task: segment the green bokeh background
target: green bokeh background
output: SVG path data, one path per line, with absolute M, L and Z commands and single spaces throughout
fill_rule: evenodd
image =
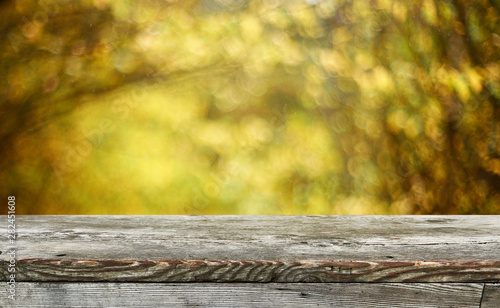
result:
M 92 1 L 2 1 L 0 17 L 1 119 L 0 128 L 1 148 L 0 195 L 16 195 L 18 214 L 500 214 L 500 2 L 496 0 L 440 0 L 260 1 L 226 0 L 184 1 Z

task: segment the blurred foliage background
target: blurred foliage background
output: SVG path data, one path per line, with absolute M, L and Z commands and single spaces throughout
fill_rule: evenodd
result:
M 21 0 L 0 2 L 1 150 L 0 190 L 3 196 L 16 195 L 18 214 L 500 214 L 500 0 L 254 0 L 119 1 L 99 0 Z

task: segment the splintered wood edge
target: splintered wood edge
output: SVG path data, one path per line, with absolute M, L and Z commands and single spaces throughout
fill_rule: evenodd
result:
M 309 261 L 296 261 L 290 262 L 266 260 L 130 260 L 86 260 L 64 259 L 26 259 L 17 261 L 17 281 L 30 282 L 34 281 L 43 282 L 81 282 L 85 281 L 94 282 L 320 282 L 324 283 L 343 282 L 353 283 L 358 282 L 500 282 L 500 261 Z M 3 261 L 0 272 L 2 282 L 8 279 L 7 262 Z

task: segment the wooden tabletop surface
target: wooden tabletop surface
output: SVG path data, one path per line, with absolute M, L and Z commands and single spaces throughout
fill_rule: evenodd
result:
M 0 307 L 7 307 L 294 307 L 500 307 L 500 216 L 17 216 L 15 223 L 17 234 L 15 242 L 16 302 L 7 298 L 7 288 L 0 289 Z M 0 233 L 0 279 L 9 281 L 9 263 L 12 258 L 7 230 Z

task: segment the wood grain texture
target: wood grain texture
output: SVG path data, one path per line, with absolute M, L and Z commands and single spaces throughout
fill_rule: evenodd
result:
M 294 262 L 251 260 L 238 261 L 234 260 L 173 260 L 151 261 L 117 260 L 68 260 L 25 259 L 18 261 L 17 281 L 94 281 L 147 282 L 473 282 L 500 281 L 500 261 L 460 261 L 452 262 L 434 261 L 430 262 L 414 261 L 297 261 Z M 7 266 L 6 261 L 3 265 L 2 280 L 7 280 Z
M 500 307 L 500 284 L 485 284 L 480 308 L 496 308 Z
M 496 216 L 20 216 L 17 221 L 18 235 L 17 265 L 19 270 L 17 281 L 68 281 L 223 282 L 500 282 L 500 218 Z M 0 279 L 7 280 L 7 254 L 0 254 Z M 6 232 L 1 232 L 0 241 L 7 243 Z
M 250 283 L 208 283 L 186 284 L 158 283 L 19 283 L 17 287 L 17 300 L 15 306 L 6 297 L 4 287 L 0 293 L 0 307 L 50 307 L 54 308 L 61 307 L 211 307 L 335 307 L 465 307 L 479 307 L 483 284 L 451 284 L 439 283 L 417 284 L 322 284 L 310 283 L 306 284 L 296 283 L 270 284 Z

